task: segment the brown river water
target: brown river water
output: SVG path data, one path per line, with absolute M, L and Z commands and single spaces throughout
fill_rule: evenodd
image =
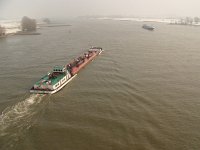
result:
M 13 36 L 0 40 L 0 150 L 7 150 L 126 150 L 200 150 L 200 145 L 200 28 L 196 27 L 167 25 L 167 24 L 154 23 L 156 29 L 152 32 L 141 28 L 143 23 L 128 21 L 96 20 L 77 20 L 66 20 L 71 26 L 44 28 L 39 29 L 42 35 Z M 38 95 L 30 94 L 29 90 L 33 84 L 56 65 L 63 65 L 70 61 L 84 52 L 91 46 L 99 46 L 103 47 L 105 51 L 79 73 L 77 77 L 70 82 L 67 86 L 57 93 L 52 95 Z

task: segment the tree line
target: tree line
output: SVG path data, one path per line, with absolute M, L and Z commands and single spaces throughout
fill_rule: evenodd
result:
M 200 21 L 200 17 L 193 17 L 195 18 L 189 17 L 185 17 L 187 18 L 181 18 L 180 21 L 181 24 L 195 24 L 193 23 L 198 24 Z

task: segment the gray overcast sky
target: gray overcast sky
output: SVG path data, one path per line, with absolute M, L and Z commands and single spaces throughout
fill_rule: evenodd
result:
M 200 0 L 0 0 L 0 18 L 20 18 L 25 15 L 32 17 L 72 17 L 88 15 L 124 15 L 147 16 L 153 16 L 157 17 L 166 16 L 200 16 Z

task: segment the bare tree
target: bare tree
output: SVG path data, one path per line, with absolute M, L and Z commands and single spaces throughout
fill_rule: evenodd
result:
M 186 24 L 192 24 L 193 22 L 193 18 L 189 17 L 187 17 L 185 18 Z
M 195 16 L 194 21 L 196 24 L 199 23 L 200 19 L 199 17 L 196 17 Z
M 0 36 L 4 36 L 5 34 L 5 28 L 1 26 L 0 27 Z
M 22 31 L 35 31 L 36 29 L 36 25 L 37 27 L 36 22 L 36 20 L 29 18 L 25 16 L 22 18 L 21 24 L 22 28 Z

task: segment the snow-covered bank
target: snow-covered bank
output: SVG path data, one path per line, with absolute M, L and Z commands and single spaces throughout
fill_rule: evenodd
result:
M 100 17 L 102 18 L 98 18 L 96 19 L 105 20 L 109 20 L 124 21 L 130 21 L 145 22 L 153 22 L 166 23 L 170 23 L 176 19 L 164 19 L 150 18 L 123 18 L 125 17 L 122 18 L 118 17 L 120 18 L 105 17 Z
M 95 19 L 104 20 L 109 20 L 124 21 L 130 21 L 145 22 L 153 22 L 162 23 L 174 25 L 181 25 L 196 26 L 200 26 L 200 22 L 194 22 L 194 21 L 191 23 L 187 23 L 184 19 L 180 18 L 172 18 L 168 19 L 167 17 L 167 19 L 159 18 L 137 18 L 131 17 L 133 18 L 117 17 L 100 17 Z
M 16 20 L 0 20 L 0 24 L 3 28 L 4 26 L 6 30 L 6 34 L 13 34 L 19 31 L 20 31 L 20 21 Z

